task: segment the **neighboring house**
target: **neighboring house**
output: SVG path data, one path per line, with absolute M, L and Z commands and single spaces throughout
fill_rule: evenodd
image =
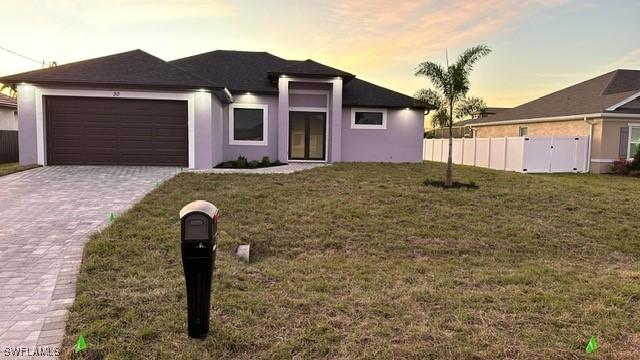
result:
M 421 162 L 424 106 L 415 104 L 412 97 L 357 79 L 354 75 L 310 60 L 300 61 L 286 60 L 265 52 L 215 51 L 167 62 L 140 50 L 113 55 L 5 77 L 0 82 L 17 85 L 20 150 L 20 163 L 56 164 L 168 165 L 195 168 L 208 168 L 242 155 L 253 161 L 268 156 L 271 160 L 336 162 L 347 161 Z
M 452 129 L 453 138 L 473 137 L 473 133 L 472 129 L 471 124 L 473 120 L 478 119 L 489 117 L 497 114 L 508 109 L 509 108 L 493 107 L 488 107 L 484 110 L 476 114 L 473 114 L 472 118 L 454 122 Z M 449 130 L 446 126 L 442 128 L 436 128 L 426 131 L 430 138 L 447 138 L 450 136 L 448 134 Z
M 590 171 L 596 173 L 607 172 L 611 163 L 619 158 L 630 159 L 640 146 L 640 70 L 616 70 L 547 95 L 530 102 L 487 118 L 476 119 L 469 123 L 479 137 L 530 136 L 590 136 L 591 140 L 588 152 L 590 159 Z
M 5 130 L 16 131 L 18 130 L 17 107 L 16 103 L 16 99 L 10 96 L 4 94 L 0 94 L 0 131 Z

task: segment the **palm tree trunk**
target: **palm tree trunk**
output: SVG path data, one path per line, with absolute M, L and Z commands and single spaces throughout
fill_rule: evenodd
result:
M 453 182 L 452 177 L 452 156 L 453 134 L 452 126 L 453 122 L 453 102 L 450 102 L 450 111 L 449 116 L 450 114 L 449 123 L 449 133 L 448 154 L 447 167 L 445 183 L 445 187 L 451 187 Z

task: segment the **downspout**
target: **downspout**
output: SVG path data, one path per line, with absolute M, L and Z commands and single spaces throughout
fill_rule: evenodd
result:
M 587 151 L 587 161 L 586 172 L 590 174 L 591 164 L 592 143 L 593 141 L 593 130 L 594 120 L 589 121 L 586 115 L 583 120 L 589 125 L 589 141 Z

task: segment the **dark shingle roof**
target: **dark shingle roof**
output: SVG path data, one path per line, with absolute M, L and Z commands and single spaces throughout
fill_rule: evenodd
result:
M 416 103 L 412 97 L 383 87 L 376 85 L 360 79 L 355 78 L 343 86 L 343 105 L 346 106 L 394 107 L 403 108 L 410 107 L 425 108 L 427 107 Z
M 0 82 L 11 84 L 22 82 L 41 83 L 96 84 L 129 85 L 133 86 L 181 88 L 221 88 L 222 86 L 170 64 L 141 50 L 135 50 L 127 52 L 86 60 L 62 65 L 50 68 L 21 73 L 0 78 Z
M 344 71 L 322 64 L 321 64 L 309 59 L 303 61 L 289 60 L 287 65 L 278 69 L 272 69 L 269 73 L 269 78 L 275 78 L 281 75 L 301 76 L 318 77 L 342 77 L 345 83 L 354 78 L 354 75 Z
M 589 114 L 606 112 L 606 109 L 621 102 L 640 91 L 640 70 L 616 70 L 608 73 L 549 94 L 532 101 L 489 117 L 477 119 L 470 123 L 474 125 L 479 124 L 506 121 Z
M 285 74 L 294 76 L 321 77 L 339 76 L 343 78 L 343 105 L 348 106 L 410 107 L 425 108 L 419 104 L 415 104 L 412 97 L 357 79 L 350 73 L 321 64 L 312 60 L 296 61 L 287 60 L 265 52 L 227 51 L 219 50 L 192 56 L 168 62 L 140 50 L 133 51 L 62 65 L 56 67 L 27 72 L 0 78 L 0 82 L 10 84 L 22 82 L 45 84 L 124 85 L 141 87 L 194 88 L 220 89 L 225 87 L 234 92 L 253 92 L 278 94 L 277 82 L 268 76 Z
M 277 85 L 268 80 L 267 73 L 271 70 L 287 66 L 289 61 L 265 52 L 256 52 L 217 50 L 171 61 L 170 63 L 188 71 L 195 73 L 205 78 L 210 79 L 222 84 L 234 92 L 248 91 L 270 93 L 278 93 Z
M 425 108 L 419 104 L 415 104 L 412 97 L 373 84 L 356 78 L 351 74 L 310 60 L 300 61 L 287 60 L 265 52 L 253 52 L 218 50 L 172 61 L 171 63 L 205 78 L 214 80 L 225 85 L 233 92 L 255 92 L 277 94 L 278 90 L 275 80 L 270 80 L 268 75 L 304 75 L 309 76 L 313 73 L 322 76 L 339 76 L 345 78 L 343 93 L 343 105 L 348 106 L 410 107 Z
M 0 107 L 17 108 L 16 98 L 4 94 L 0 94 Z

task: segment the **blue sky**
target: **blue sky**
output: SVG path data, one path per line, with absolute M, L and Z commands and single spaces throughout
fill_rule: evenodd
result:
M 5 36 L 0 45 L 34 58 L 63 63 L 139 48 L 167 60 L 218 49 L 259 50 L 292 59 L 310 58 L 354 73 L 359 77 L 410 94 L 429 85 L 427 81 L 413 76 L 415 65 L 425 59 L 444 62 L 445 48 L 453 58 L 464 48 L 480 43 L 488 44 L 495 52 L 478 64 L 472 79 L 472 94 L 485 98 L 490 106 L 514 106 L 547 93 L 617 68 L 640 68 L 640 40 L 639 1 L 507 0 L 461 1 L 314 0 L 296 1 L 165 0 L 111 1 L 50 0 L 46 1 L 23 0 L 4 4 L 4 24 L 12 36 Z M 0 51 L 0 75 L 39 68 L 37 64 Z

